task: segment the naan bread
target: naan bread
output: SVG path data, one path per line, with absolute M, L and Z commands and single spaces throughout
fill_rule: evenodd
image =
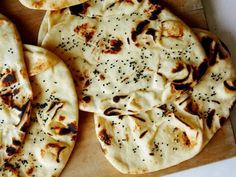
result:
M 206 72 L 197 85 L 192 88 L 192 91 L 184 94 L 176 100 L 171 103 L 164 104 L 161 106 L 155 107 L 151 110 L 139 114 L 121 115 L 112 115 L 108 116 L 95 114 L 95 121 L 96 133 L 101 145 L 102 149 L 109 162 L 118 170 L 123 173 L 130 173 L 135 174 L 151 172 L 172 166 L 191 158 L 200 152 L 213 136 L 219 128 L 221 128 L 228 117 L 236 99 L 236 77 L 230 54 L 224 44 L 212 33 L 202 30 L 194 30 L 205 49 L 208 56 Z
M 0 172 L 0 175 L 9 176 L 22 176 L 51 177 L 55 177 L 59 175 L 65 166 L 73 149 L 77 135 L 78 125 L 78 106 L 77 97 L 73 81 L 70 72 L 66 66 L 58 57 L 44 49 L 28 45 L 24 45 L 25 59 L 28 66 L 32 87 L 34 94 L 33 106 L 30 127 L 24 144 L 22 150 L 3 167 Z
M 178 105 L 183 108 L 186 103 L 186 110 L 193 115 L 197 115 L 204 119 L 204 135 L 206 139 L 205 143 L 207 143 L 218 129 L 223 126 L 224 122 L 229 118 L 230 112 L 233 108 L 236 98 L 236 78 L 235 67 L 234 67 L 230 52 L 225 44 L 214 34 L 208 31 L 199 29 L 194 29 L 195 34 L 196 33 L 204 48 L 208 57 L 208 67 L 207 71 L 197 86 L 193 87 L 193 90 L 191 94 L 192 101 L 186 98 L 184 101 L 185 102 L 177 101 L 182 103 L 182 106 Z
M 24 141 L 28 125 L 30 118 L 30 110 L 32 99 L 32 93 L 30 84 L 28 78 L 27 72 L 24 61 L 23 55 L 23 51 L 19 35 L 13 23 L 8 20 L 7 18 L 0 14 L 0 80 L 0 166 L 1 166 L 15 155 L 19 150 Z
M 62 58 L 71 70 L 76 84 L 79 95 L 80 105 L 81 110 L 109 115 L 137 113 L 141 111 L 151 110 L 154 106 L 170 102 L 188 90 L 199 81 L 204 72 L 206 61 L 205 53 L 201 45 L 192 30 L 188 27 L 178 18 L 156 1 L 142 0 L 144 1 L 99 1 L 91 0 L 80 5 L 59 11 L 48 12 L 43 21 L 39 35 L 39 43 L 44 47 L 52 51 Z
M 50 10 L 57 10 L 65 8 L 71 6 L 83 3 L 84 2 L 88 0 L 19 0 L 23 5 L 29 8 L 33 9 Z

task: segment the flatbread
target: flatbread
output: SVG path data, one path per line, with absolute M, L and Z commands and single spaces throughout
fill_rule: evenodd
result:
M 173 100 L 188 90 L 198 82 L 204 72 L 206 60 L 206 55 L 201 45 L 192 30 L 188 27 L 177 17 L 157 2 L 145 0 L 141 1 L 99 1 L 91 0 L 80 5 L 59 11 L 47 12 L 42 24 L 39 36 L 39 44 L 55 53 L 63 59 L 72 72 L 76 84 L 80 102 L 80 109 L 86 111 L 91 112 L 111 114 L 118 114 L 121 112 L 125 114 L 135 113 L 152 109 L 153 106 L 160 105 Z
M 67 7 L 72 6 L 79 4 L 80 4 L 87 1 L 88 0 L 19 0 L 23 5 L 27 7 L 32 9 L 49 10 L 57 10 L 62 9 Z
M 195 30 L 208 56 L 207 68 L 206 72 L 196 86 L 188 93 L 184 94 L 176 100 L 170 103 L 155 107 L 151 110 L 139 114 L 121 115 L 112 115 L 108 116 L 95 114 L 95 121 L 96 133 L 105 156 L 112 165 L 118 170 L 123 173 L 139 174 L 144 173 L 151 172 L 170 167 L 193 157 L 199 153 L 215 134 L 217 130 L 221 128 L 228 117 L 236 99 L 236 75 L 233 66 L 230 54 L 225 45 L 212 33 L 202 30 Z
M 208 57 L 208 68 L 207 72 L 203 77 L 198 85 L 193 88 L 192 95 L 192 101 L 185 99 L 185 102 L 181 103 L 183 107 L 186 102 L 188 109 L 187 110 L 193 114 L 199 114 L 203 118 L 204 122 L 205 130 L 204 135 L 207 140 L 210 140 L 217 130 L 223 126 L 225 122 L 229 117 L 235 103 L 236 95 L 236 78 L 235 67 L 232 60 L 230 52 L 226 45 L 214 34 L 208 31 L 199 29 L 194 29 L 195 34 L 196 33 L 204 48 Z M 206 143 L 209 141 L 205 141 Z
M 21 151 L 4 166 L 0 171 L 0 175 L 9 176 L 21 176 L 54 177 L 59 176 L 66 164 L 75 144 L 78 127 L 78 106 L 77 97 L 73 81 L 70 72 L 66 66 L 58 57 L 44 49 L 35 46 L 25 45 L 24 48 L 25 57 L 29 70 L 32 87 L 34 94 L 33 108 L 32 110 L 31 123 L 25 142 Z
M 19 150 L 24 141 L 28 125 L 30 118 L 30 110 L 32 99 L 32 94 L 31 87 L 29 81 L 27 72 L 24 61 L 23 54 L 20 37 L 13 23 L 8 20 L 7 18 L 0 14 L 0 77 L 0 166 L 1 166 L 15 155 Z

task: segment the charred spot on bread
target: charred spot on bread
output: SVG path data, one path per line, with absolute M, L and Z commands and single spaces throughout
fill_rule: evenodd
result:
M 207 60 L 204 60 L 199 66 L 196 70 L 194 67 L 193 76 L 193 80 L 198 81 L 203 77 L 206 72 L 208 68 L 208 64 L 209 65 Z
M 142 118 L 137 115 L 130 115 L 130 117 L 131 117 L 138 120 L 142 122 L 146 122 L 146 120 Z
M 219 49 L 219 45 L 217 42 L 214 47 L 211 51 L 211 54 L 209 64 L 211 66 L 215 65 L 217 61 L 217 56 Z
M 228 90 L 232 91 L 236 91 L 236 82 L 235 81 L 232 83 L 231 83 L 228 81 L 224 81 L 224 85 Z
M 205 36 L 201 38 L 201 43 L 206 53 L 208 58 L 210 58 L 211 48 L 211 44 L 212 46 L 213 39 L 207 36 Z
M 71 123 L 67 125 L 67 128 L 62 128 L 59 133 L 61 135 L 66 135 L 72 133 L 74 134 L 77 133 L 77 128 L 76 123 Z
M 90 84 L 90 80 L 87 80 L 85 83 L 84 87 L 86 88 L 90 86 L 91 82 Z
M 31 101 L 32 100 L 29 100 L 20 108 L 17 109 L 21 112 L 19 115 L 20 118 L 22 118 L 25 113 L 26 115 L 28 110 L 30 113 Z M 16 106 L 13 107 L 16 108 Z
M 11 92 L 7 92 L 7 93 L 1 95 L 1 96 L 3 103 L 10 107 L 12 107 L 13 104 L 14 106 L 13 102 L 14 104 L 13 95 Z
M 139 23 L 138 24 L 136 28 L 136 29 L 131 32 L 131 37 L 134 42 L 137 40 L 137 36 L 143 33 L 143 32 L 147 26 L 150 22 L 149 20 L 145 20 Z
M 59 121 L 63 121 L 67 118 L 64 116 L 60 115 L 59 117 Z
M 172 69 L 172 73 L 176 73 L 182 71 L 184 69 L 184 65 L 182 63 L 178 63 L 176 67 Z
M 86 96 L 81 99 L 86 103 L 89 103 L 91 101 L 91 97 L 90 96 Z
M 126 95 L 120 95 L 122 96 L 117 96 L 113 97 L 113 102 L 117 103 L 122 99 L 124 99 L 128 96 Z
M 164 104 L 158 107 L 158 108 L 164 111 L 167 111 L 167 106 L 168 105 Z
M 194 101 L 192 100 L 188 102 L 184 110 L 189 113 L 193 115 L 199 115 L 199 107 L 197 103 Z
M 151 0 L 149 1 L 150 3 L 155 5 L 155 9 L 151 12 L 151 16 L 148 18 L 151 20 L 157 20 L 159 15 L 162 11 L 164 8 L 162 5 L 160 5 L 158 0 Z
M 182 139 L 184 143 L 186 146 L 190 146 L 191 144 L 191 142 L 186 133 L 187 132 L 183 132 L 182 137 Z
M 108 135 L 106 131 L 106 129 L 104 129 L 100 131 L 98 135 L 100 140 L 107 145 L 111 145 L 112 136 Z
M 7 74 L 3 79 L 2 81 L 3 85 L 7 87 L 17 82 L 16 75 L 15 77 L 15 73 L 16 72 L 12 71 L 8 73 Z
M 65 146 L 60 146 L 59 144 L 55 143 L 50 143 L 46 145 L 46 150 L 48 150 L 52 152 L 53 153 L 54 152 L 53 149 L 55 149 L 56 153 L 56 162 L 59 163 L 60 163 L 60 155 L 62 151 L 67 147 Z
M 88 23 L 84 23 L 84 24 L 77 26 L 74 28 L 74 32 L 79 34 L 83 37 L 85 38 L 86 43 L 90 41 L 93 37 L 96 31 L 96 27 L 94 26 L 89 25 Z
M 186 83 L 188 84 L 173 84 L 173 85 L 175 89 L 175 90 L 180 91 L 189 90 L 191 85 L 191 83 Z
M 79 15 L 85 15 L 86 14 L 88 9 L 90 6 L 91 5 L 87 2 L 77 5 L 69 7 L 70 11 L 71 14 L 74 15 L 78 16 Z
M 102 81 L 106 79 L 106 77 L 102 74 L 100 74 L 99 77 Z
M 104 115 L 109 116 L 116 116 L 121 114 L 120 110 L 121 112 L 121 109 L 113 107 L 109 107 L 111 108 L 107 108 L 104 112 Z
M 13 145 L 18 146 L 20 146 L 22 144 L 21 141 L 14 139 L 13 140 Z
M 108 45 L 104 51 L 103 49 L 103 53 L 108 54 L 115 54 L 119 53 L 122 49 L 123 43 L 120 39 L 112 39 L 114 40 L 110 40 L 109 47 Z
M 189 77 L 191 73 L 191 66 L 189 65 L 187 65 L 187 69 L 188 73 L 187 76 L 182 79 L 178 79 L 177 81 L 177 79 L 172 82 L 176 83 L 182 83 L 186 81 Z
M 207 127 L 210 129 L 212 127 L 213 119 L 215 114 L 215 110 L 214 109 L 212 110 L 208 113 L 208 115 L 206 119 Z
M 156 40 L 156 30 L 152 28 L 148 28 L 146 33 L 147 35 L 151 35 L 152 36 L 154 41 Z
M 12 147 L 13 146 L 8 146 L 6 149 L 6 154 L 7 152 L 8 156 L 11 156 L 16 153 L 16 148 Z
M 51 104 L 48 109 L 47 112 L 50 112 L 55 106 L 59 104 L 59 102 L 58 101 L 55 101 L 51 102 Z
M 224 117 L 220 117 L 220 121 L 219 119 L 220 125 L 222 127 L 224 125 L 227 119 Z
M 145 136 L 148 131 L 147 129 L 146 131 L 145 131 L 142 133 L 141 134 L 139 137 L 141 139 Z
M 28 175 L 32 175 L 34 171 L 34 167 L 29 168 L 26 172 L 27 174 Z

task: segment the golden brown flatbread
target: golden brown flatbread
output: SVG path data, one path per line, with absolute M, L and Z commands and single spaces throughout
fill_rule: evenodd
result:
M 156 1 L 150 1 L 146 0 L 140 1 L 99 1 L 91 0 L 80 5 L 59 11 L 47 12 L 42 24 L 39 36 L 39 44 L 55 53 L 63 59 L 72 72 L 78 90 L 80 103 L 80 109 L 85 111 L 115 115 L 120 113 L 125 114 L 137 113 L 151 109 L 155 106 L 170 102 L 196 85 L 204 73 L 206 62 L 206 55 L 199 41 L 191 29 L 187 26 L 177 17 Z
M 95 121 L 96 133 L 106 158 L 116 169 L 123 173 L 140 174 L 155 171 L 172 166 L 189 159 L 193 157 L 199 153 L 211 139 L 229 117 L 232 108 L 236 99 L 236 77 L 235 70 L 233 66 L 231 56 L 225 45 L 213 34 L 207 31 L 199 30 L 194 30 L 205 49 L 208 57 L 206 71 L 197 85 L 192 88 L 192 90 L 184 94 L 173 102 L 157 106 L 148 111 L 137 114 L 121 115 L 123 114 L 109 115 L 110 116 L 95 114 Z
M 29 70 L 32 87 L 34 94 L 33 106 L 32 110 L 30 127 L 26 136 L 25 142 L 21 150 L 7 163 L 0 170 L 0 176 L 25 176 L 30 177 L 34 176 L 39 177 L 54 177 L 59 176 L 66 164 L 73 149 L 77 137 L 78 125 L 78 104 L 74 84 L 70 72 L 64 63 L 56 56 L 50 52 L 39 47 L 28 45 L 24 45 L 24 49 L 25 59 Z
M 26 133 L 30 118 L 30 111 L 32 99 L 32 94 L 31 87 L 29 81 L 27 72 L 24 61 L 23 55 L 23 51 L 21 42 L 20 37 L 13 23 L 7 19 L 7 18 L 0 14 L 0 80 L 0 166 L 11 159 L 20 149 L 24 141 Z

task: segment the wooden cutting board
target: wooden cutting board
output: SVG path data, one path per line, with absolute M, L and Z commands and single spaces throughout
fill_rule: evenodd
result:
M 61 176 L 64 177 L 111 177 L 130 176 L 128 175 L 123 175 L 113 168 L 104 157 L 99 144 L 96 138 L 95 133 L 93 119 L 93 115 L 88 113 L 81 112 L 80 116 L 78 140 L 73 153 L 66 167 Z M 216 136 L 215 136 L 201 153 L 192 159 L 191 159 L 176 166 L 157 172 L 144 175 L 138 175 L 136 176 L 155 177 L 171 173 L 214 162 L 236 156 L 236 146 L 230 121 L 227 121 L 223 128 L 217 132 Z M 36 44 L 37 39 L 37 35 L 41 21 L 45 12 L 41 11 L 30 10 L 24 7 L 16 0 L 1 0 L 0 5 L 0 12 L 7 16 L 16 24 L 21 35 L 24 43 L 32 44 Z M 198 27 L 207 28 L 207 25 L 201 0 L 165 0 L 165 4 L 174 12 L 183 19 L 186 23 L 192 27 Z

